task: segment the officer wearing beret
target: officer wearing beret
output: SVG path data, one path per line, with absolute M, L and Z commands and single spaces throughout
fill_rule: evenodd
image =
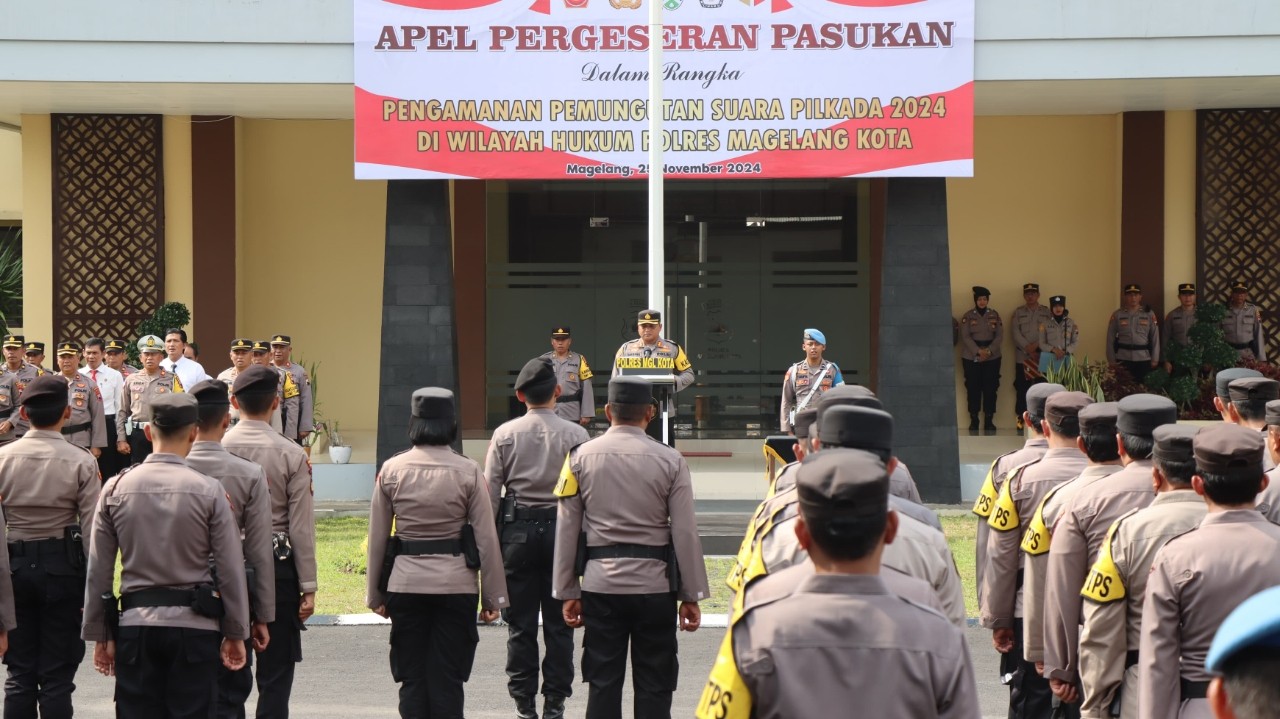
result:
M 77 342 L 61 342 L 56 351 L 60 376 L 67 382 L 71 415 L 61 431 L 68 441 L 91 452 L 95 458 L 100 457 L 107 444 L 106 420 L 102 395 L 96 383 L 79 372 L 81 348 Z
M 1269 715 L 1280 702 L 1280 684 L 1274 680 L 1280 672 L 1280 587 L 1273 587 L 1250 597 L 1230 614 L 1216 633 L 1206 660 L 1206 669 L 1215 675 L 1208 689 L 1208 699 L 1215 719 L 1260 719 Z
M 46 346 L 45 342 L 29 341 L 25 345 L 24 350 L 25 356 L 28 363 L 33 365 L 43 371 L 49 372 L 43 365 L 46 356 L 45 354 Z
M 697 717 L 757 717 L 761 719 L 828 716 L 839 707 L 874 706 L 876 715 L 898 717 L 979 716 L 973 670 L 962 632 L 933 610 L 894 595 L 880 577 L 880 554 L 897 530 L 897 517 L 888 507 L 888 473 L 882 459 L 868 452 L 836 449 L 819 452 L 803 461 L 797 484 L 801 516 L 795 530 L 817 572 L 803 578 L 793 592 L 753 593 L 726 635 L 697 709 Z M 909 676 L 912 686 L 905 692 L 902 684 Z
M 1011 317 L 1011 333 L 1014 341 L 1016 364 L 1014 378 L 1016 425 L 1019 430 L 1024 429 L 1025 423 L 1023 415 L 1026 410 L 1026 392 L 1039 379 L 1040 327 L 1053 318 L 1049 308 L 1039 303 L 1040 289 L 1038 283 L 1024 283 L 1023 288 L 1024 304 L 1014 310 Z
M 1226 314 L 1221 322 L 1225 341 L 1237 351 L 1240 360 L 1254 359 L 1260 362 L 1266 361 L 1266 349 L 1260 308 L 1249 302 L 1249 288 L 1246 282 L 1236 281 L 1231 288 Z
M 493 513 L 500 521 L 502 550 L 510 606 L 504 611 L 509 633 L 507 662 L 508 690 L 515 701 L 519 719 L 536 719 L 539 659 L 537 640 L 540 613 L 546 650 L 543 681 L 544 717 L 555 719 L 563 718 L 565 699 L 572 694 L 573 668 L 573 631 L 563 621 L 560 602 L 552 596 L 552 568 L 554 556 L 557 500 L 552 491 L 569 450 L 591 438 L 581 425 L 557 415 L 563 389 L 553 368 L 554 360 L 545 355 L 525 363 L 515 382 L 516 397 L 527 407 L 527 413 L 496 428 L 491 439 L 484 466 Z
M 1069 312 L 1066 307 L 1066 296 L 1057 295 L 1050 298 L 1050 316 L 1040 327 L 1040 359 L 1039 370 L 1041 374 L 1051 368 L 1060 368 L 1075 354 L 1079 340 L 1079 330 L 1076 321 L 1069 317 Z
M 119 410 L 116 417 L 117 433 L 117 452 L 130 456 L 131 464 L 141 463 L 152 450 L 151 443 L 143 431 L 151 419 L 151 404 L 156 399 L 170 394 L 185 392 L 178 376 L 162 368 L 159 363 L 164 355 L 164 343 L 158 336 L 148 335 L 139 339 L 138 346 L 144 369 L 125 378 Z
M 1265 415 L 1267 430 L 1264 434 L 1266 449 L 1265 455 L 1273 462 L 1273 468 L 1266 473 L 1268 483 L 1259 494 L 1257 509 L 1273 523 L 1280 524 L 1280 471 L 1274 467 L 1280 460 L 1280 400 L 1273 400 L 1267 403 Z
M 471 671 L 478 637 L 475 620 L 477 601 L 481 602 L 480 620 L 492 623 L 509 603 L 490 497 L 478 464 L 450 449 L 458 431 L 452 391 L 431 386 L 413 392 L 408 433 L 412 448 L 385 461 L 378 475 L 371 503 L 368 551 L 367 605 L 379 615 L 391 618 L 391 672 L 400 685 L 399 706 L 400 717 L 463 716 L 463 685 Z M 388 540 L 394 518 L 396 536 Z
M 291 362 L 292 345 L 290 335 L 276 334 L 270 341 L 272 364 L 282 372 L 289 374 L 300 395 L 297 409 L 296 434 L 287 437 L 299 443 L 314 431 L 314 398 L 309 375 L 303 366 Z
M 1253 369 L 1237 367 L 1223 369 L 1216 373 L 1214 378 L 1215 388 L 1214 408 L 1218 411 L 1223 421 L 1234 423 L 1230 410 L 1231 401 L 1229 389 L 1231 382 L 1240 379 L 1264 376 L 1258 371 Z
M 833 387 L 843 385 L 844 381 L 840 368 L 835 363 L 823 358 L 826 346 L 826 336 L 818 329 L 804 329 L 802 349 L 805 353 L 805 359 L 792 365 L 784 375 L 780 415 L 781 432 L 787 434 L 793 431 L 792 424 L 795 413 L 816 405 L 821 395 Z
M 960 321 L 961 353 L 967 397 L 967 407 L 970 420 L 969 432 L 976 432 L 979 428 L 978 413 L 982 412 L 984 416 L 983 430 L 995 432 L 994 417 L 1001 359 L 1001 347 L 1003 335 L 1003 323 L 997 311 L 989 307 L 990 289 L 976 285 L 972 288 L 975 307 L 964 314 Z
M 1190 344 L 1189 330 L 1196 324 L 1196 285 L 1192 283 L 1180 283 L 1178 290 L 1178 297 L 1180 304 L 1167 314 L 1164 332 L 1164 345 L 1161 356 L 1165 358 L 1165 367 L 1167 371 L 1172 371 L 1172 366 L 1168 359 L 1168 350 L 1172 345 L 1185 346 Z
M 140 464 L 125 471 L 104 485 L 94 520 L 85 593 L 83 639 L 95 641 L 93 663 L 100 674 L 116 676 L 115 698 L 117 717 L 138 719 L 162 716 L 211 716 L 216 692 L 219 663 L 234 671 L 245 665 L 250 622 L 243 554 L 238 530 L 222 484 L 186 466 L 184 460 L 196 438 L 197 400 L 189 395 L 169 393 L 151 400 L 149 423 L 143 429 L 155 450 Z M 114 605 L 113 576 L 117 553 L 123 558 L 118 627 L 108 617 L 108 604 Z
M 1261 471 L 1262 439 L 1257 432 L 1231 425 L 1212 425 L 1201 428 L 1192 440 L 1196 469 L 1192 487 L 1207 503 L 1207 513 L 1196 529 L 1171 539 L 1156 555 L 1146 586 L 1139 653 L 1139 706 L 1143 716 L 1208 716 L 1207 687 L 1211 677 L 1203 665 L 1214 635 L 1232 610 L 1248 596 L 1280 584 L 1280 528 L 1266 520 L 1254 507 L 1257 493 L 1266 482 Z
M 65 441 L 61 431 L 69 415 L 67 382 L 54 374 L 34 378 L 23 393 L 21 411 L 31 428 L 20 439 L 0 448 L 0 490 L 7 522 L 8 557 L 12 568 L 0 582 L 0 622 L 8 632 L 5 714 L 19 716 L 71 717 L 73 680 L 86 649 L 78 634 L 84 597 L 84 558 L 101 481 L 92 454 Z M 16 630 L 13 614 L 4 612 L 16 603 Z
M 1230 402 L 1227 406 L 1228 421 L 1246 428 L 1261 432 L 1266 432 L 1267 425 L 1265 416 L 1267 403 L 1280 398 L 1280 381 L 1264 377 L 1247 377 L 1231 381 L 1228 387 L 1228 394 Z M 1263 470 L 1268 471 L 1276 466 L 1268 451 L 1263 454 Z
M 541 356 L 550 360 L 560 387 L 560 393 L 556 398 L 555 413 L 564 419 L 584 425 L 588 424 L 595 416 L 594 398 L 591 380 L 594 375 L 584 356 L 571 350 L 572 342 L 571 328 L 567 325 L 560 325 L 552 329 L 550 339 L 553 350 Z
M 1195 468 L 1192 442 L 1198 428 L 1186 425 L 1165 425 L 1154 430 L 1153 483 L 1156 496 L 1149 507 L 1129 512 L 1112 524 L 1082 589 L 1083 603 L 1080 645 L 1081 715 L 1090 719 L 1108 719 L 1115 715 L 1111 708 L 1118 705 L 1122 719 L 1138 718 L 1137 669 L 1143 605 L 1148 574 L 1158 551 L 1169 539 L 1195 528 L 1205 516 L 1206 506 L 1191 486 Z
M 1157 427 L 1176 423 L 1177 406 L 1166 397 L 1147 394 L 1134 394 L 1120 400 L 1117 407 L 1117 438 L 1123 469 L 1109 477 L 1077 490 L 1063 509 L 1052 539 L 1046 584 L 1044 619 L 1045 648 L 1044 671 L 1055 694 L 1066 702 L 1073 698 L 1079 676 L 1078 633 L 1081 605 L 1080 591 L 1112 524 L 1130 510 L 1146 508 L 1152 501 L 1154 432 Z
M 280 382 L 277 391 L 279 406 L 273 411 L 270 423 L 272 427 L 290 439 L 298 436 L 297 425 L 300 403 L 300 392 L 288 371 L 278 371 Z M 264 358 L 268 356 L 265 343 L 257 343 L 247 338 L 237 338 L 231 342 L 230 355 L 232 366 L 221 372 L 217 378 L 229 387 L 233 386 L 240 372 L 254 364 L 253 360 L 255 344 L 261 344 L 263 348 L 262 354 Z M 239 411 L 232 409 L 230 416 L 233 427 L 239 420 Z
M 271 642 L 258 656 L 257 681 L 258 693 L 257 715 L 261 717 L 287 717 L 296 663 L 302 661 L 301 626 L 314 612 L 317 581 L 313 493 L 311 468 L 303 449 L 271 428 L 268 421 L 278 402 L 279 373 L 271 368 L 255 366 L 240 372 L 232 389 L 232 405 L 241 413 L 241 421 L 225 433 L 222 444 L 230 453 L 260 466 L 265 472 L 270 496 L 274 555 L 275 621 L 267 623 Z
M 126 363 L 126 343 L 121 340 L 107 340 L 104 349 L 104 361 L 110 367 L 121 373 L 122 377 L 126 377 L 139 371 L 139 369 Z
M 24 346 L 24 337 L 20 335 L 5 335 L 2 345 L 5 361 L 2 376 L 12 383 L 11 391 L 0 393 L 5 395 L 0 401 L 0 407 L 6 402 L 15 410 L 19 405 L 21 397 L 27 385 L 37 377 L 47 373 L 44 370 L 25 361 L 23 352 Z M 0 421 L 0 445 L 13 441 L 24 434 L 30 425 L 14 410 L 8 418 Z
M 674 417 L 676 410 L 675 392 L 682 390 L 694 383 L 694 372 L 683 348 L 672 341 L 661 336 L 662 324 L 661 312 L 655 309 L 647 309 L 638 313 L 637 320 L 638 339 L 623 343 L 616 352 L 612 377 L 617 378 L 624 369 L 645 371 L 671 372 L 675 377 L 674 391 L 668 401 L 668 417 Z M 652 425 L 645 428 L 648 433 L 658 439 L 662 438 L 662 426 Z M 668 426 L 667 442 L 674 447 L 674 434 Z
M 230 423 L 230 388 L 221 380 L 205 380 L 190 389 L 198 404 L 197 438 L 186 458 L 189 467 L 219 481 L 225 488 L 242 541 L 245 564 L 248 569 L 252 644 L 255 651 L 264 652 L 270 641 L 268 625 L 275 620 L 275 591 L 272 546 L 271 503 L 266 475 L 262 467 L 229 453 L 221 443 Z M 217 715 L 224 719 L 243 719 L 245 703 L 252 689 L 252 654 L 248 654 L 245 666 L 237 671 L 219 669 Z
M 610 381 L 606 414 L 612 427 L 604 434 L 569 451 L 554 493 L 560 498 L 554 562 L 554 593 L 563 602 L 562 615 L 571 627 L 584 626 L 582 673 L 589 687 L 586 716 L 592 719 L 620 716 L 627 650 L 631 648 L 635 718 L 669 717 L 672 695 L 677 683 L 677 600 L 680 630 L 697 631 L 701 615 L 698 602 L 710 596 L 696 520 L 689 468 L 680 453 L 644 435 L 644 429 L 655 414 L 651 384 L 641 378 L 617 377 Z M 583 556 L 579 559 L 580 534 L 585 534 Z
M 1108 363 L 1123 365 L 1136 382 L 1142 383 L 1147 373 L 1159 365 L 1161 345 L 1157 320 L 1154 312 L 1142 304 L 1142 290 L 1139 284 L 1127 284 L 1124 289 L 1124 305 L 1112 314 L 1107 328 L 1107 353 Z

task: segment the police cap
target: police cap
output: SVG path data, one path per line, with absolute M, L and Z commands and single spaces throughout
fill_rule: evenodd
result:
M 820 429 L 819 439 L 824 447 L 842 447 L 872 451 L 887 460 L 892 452 L 893 430 L 893 417 L 883 410 L 857 406 L 833 406 L 823 408 L 820 413 Z
M 806 456 L 798 469 L 797 480 L 798 501 L 807 514 L 817 513 L 825 517 L 844 517 L 853 518 L 882 516 L 888 511 L 889 476 L 885 462 L 874 453 L 853 449 L 833 449 Z
M 661 324 L 661 312 L 655 309 L 646 309 L 639 312 L 637 316 L 637 323 L 641 325 L 646 324 L 653 324 L 657 325 Z
M 1022 290 L 1024 294 L 1032 292 L 1040 293 L 1040 286 L 1036 283 L 1024 283 Z
M 24 336 L 20 335 L 4 335 L 3 346 L 5 348 L 21 348 L 25 345 Z
M 519 391 L 537 390 L 549 386 L 554 386 L 557 381 L 550 359 L 540 357 L 529 360 L 521 370 L 517 377 L 514 388 Z
M 147 335 L 142 337 L 138 340 L 137 347 L 140 352 L 161 352 L 165 351 L 163 340 L 159 337 L 154 335 Z
M 251 351 L 254 345 L 254 341 L 247 338 L 237 338 L 231 343 L 230 348 L 231 351 L 238 351 L 240 350 Z
M 1260 477 L 1262 473 L 1264 442 L 1261 433 L 1235 424 L 1217 423 L 1200 428 L 1192 441 L 1197 471 L 1214 474 L 1255 473 Z
M 56 353 L 57 356 L 72 355 L 77 355 L 83 350 L 79 343 L 72 341 L 59 343 Z
M 1062 391 L 1054 394 L 1046 399 L 1043 417 L 1051 424 L 1066 429 L 1074 429 L 1078 427 L 1078 416 L 1080 411 L 1094 402 L 1092 398 L 1085 393 L 1076 391 Z
M 228 385 L 224 382 L 216 379 L 209 379 L 200 382 L 190 389 L 188 393 L 196 398 L 200 407 L 225 406 L 229 405 Z
M 608 402 L 612 404 L 627 405 L 649 405 L 653 399 L 652 386 L 648 381 L 637 377 L 619 376 L 611 379 L 608 386 Z
M 246 395 L 274 394 L 279 387 L 280 377 L 276 371 L 270 368 L 259 365 L 253 365 L 238 373 L 232 387 L 233 395 Z
M 59 374 L 44 374 L 29 382 L 22 394 L 20 402 L 21 406 L 48 407 L 66 407 L 68 400 L 68 389 L 67 380 Z
M 1191 425 L 1177 424 L 1158 426 L 1153 433 L 1154 446 L 1153 451 L 1153 457 L 1157 460 L 1167 462 L 1187 462 L 1193 460 L 1193 440 L 1199 428 Z
M 819 413 L 818 408 L 807 408 L 796 413 L 792 425 L 795 437 L 799 439 L 807 439 L 810 435 L 811 429 L 818 419 Z
M 1234 367 L 1221 370 L 1215 376 L 1215 390 L 1218 397 L 1224 401 L 1229 401 L 1229 386 L 1233 381 L 1244 378 L 1253 377 L 1262 377 L 1263 375 L 1256 370 L 1245 368 Z
M 1080 410 L 1078 417 L 1081 434 L 1115 434 L 1118 411 L 1118 402 L 1096 402 Z
M 1197 291 L 1195 283 L 1180 283 L 1178 289 L 1178 295 L 1191 294 L 1196 294 Z
M 25 349 L 27 354 L 44 354 L 46 346 L 44 342 L 33 341 L 26 344 Z
M 1031 386 L 1026 393 L 1026 401 L 1027 411 L 1031 416 L 1044 418 L 1045 405 L 1048 398 L 1058 392 L 1067 391 L 1063 385 L 1055 383 L 1040 383 Z
M 108 340 L 105 345 L 104 349 L 106 353 L 119 352 L 124 352 L 126 348 L 126 343 L 121 340 Z
M 287 335 L 278 334 L 273 336 L 269 343 L 273 346 L 291 346 L 291 337 Z
M 550 337 L 558 339 L 562 339 L 571 337 L 571 328 L 567 325 L 560 325 L 553 328 Z
M 988 288 L 981 286 L 973 286 L 972 289 L 973 296 L 975 300 L 981 297 L 990 297 L 991 293 Z
M 1268 401 L 1280 399 L 1280 382 L 1266 377 L 1247 377 L 1231 381 L 1228 387 L 1228 394 L 1231 402 L 1244 402 L 1260 400 Z
M 1145 393 L 1126 396 L 1118 402 L 1117 430 L 1121 433 L 1144 437 L 1151 437 L 1154 430 L 1161 425 L 1172 424 L 1177 421 L 1177 408 L 1175 403 L 1166 397 Z
M 178 428 L 195 424 L 198 419 L 198 405 L 195 397 L 186 393 L 168 393 L 154 397 L 150 402 L 151 423 L 162 428 Z
M 454 394 L 448 389 L 437 387 L 425 387 L 414 391 L 411 400 L 411 417 L 428 420 L 435 419 L 451 420 L 455 419 Z

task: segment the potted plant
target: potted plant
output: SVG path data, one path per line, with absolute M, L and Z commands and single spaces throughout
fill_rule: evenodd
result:
M 333 420 L 332 426 L 328 431 L 328 441 L 329 447 L 328 452 L 330 459 L 333 464 L 347 464 L 350 460 L 352 451 L 352 447 L 345 443 L 340 432 L 339 423 Z

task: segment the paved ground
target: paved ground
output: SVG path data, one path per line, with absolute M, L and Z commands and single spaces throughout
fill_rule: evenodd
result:
M 300 665 L 293 696 L 292 715 L 304 719 L 338 719 L 397 716 L 397 686 L 391 680 L 387 663 L 388 629 L 385 625 L 365 627 L 312 627 L 304 636 L 305 661 Z M 474 670 L 467 686 L 467 715 L 473 719 L 512 717 L 514 710 L 505 688 L 505 629 L 482 627 Z M 691 717 L 724 630 L 707 630 L 682 635 L 680 649 L 681 677 L 673 705 L 673 717 Z M 998 719 L 1006 715 L 1007 691 L 996 681 L 997 661 L 985 630 L 969 629 L 967 635 L 974 658 L 983 716 Z M 79 686 L 76 696 L 76 714 L 83 719 L 107 719 L 114 716 L 111 680 L 96 673 L 92 667 L 90 650 L 78 676 Z M 569 701 L 567 716 L 573 718 L 584 716 L 586 688 L 579 683 L 576 696 Z M 629 707 L 629 695 L 623 701 Z

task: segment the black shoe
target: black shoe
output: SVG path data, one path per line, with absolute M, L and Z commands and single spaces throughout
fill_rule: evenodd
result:
M 516 719 L 538 719 L 538 715 L 536 709 L 536 700 L 533 698 L 520 697 L 515 699 L 517 710 Z
M 993 420 L 993 415 L 986 415 L 984 425 L 984 431 L 989 432 L 994 432 L 998 430 Z
M 547 696 L 544 698 L 543 713 L 543 719 L 564 719 L 564 711 L 565 697 L 557 696 Z
M 975 432 L 979 430 L 979 422 L 977 414 L 971 414 L 970 417 L 969 432 Z

